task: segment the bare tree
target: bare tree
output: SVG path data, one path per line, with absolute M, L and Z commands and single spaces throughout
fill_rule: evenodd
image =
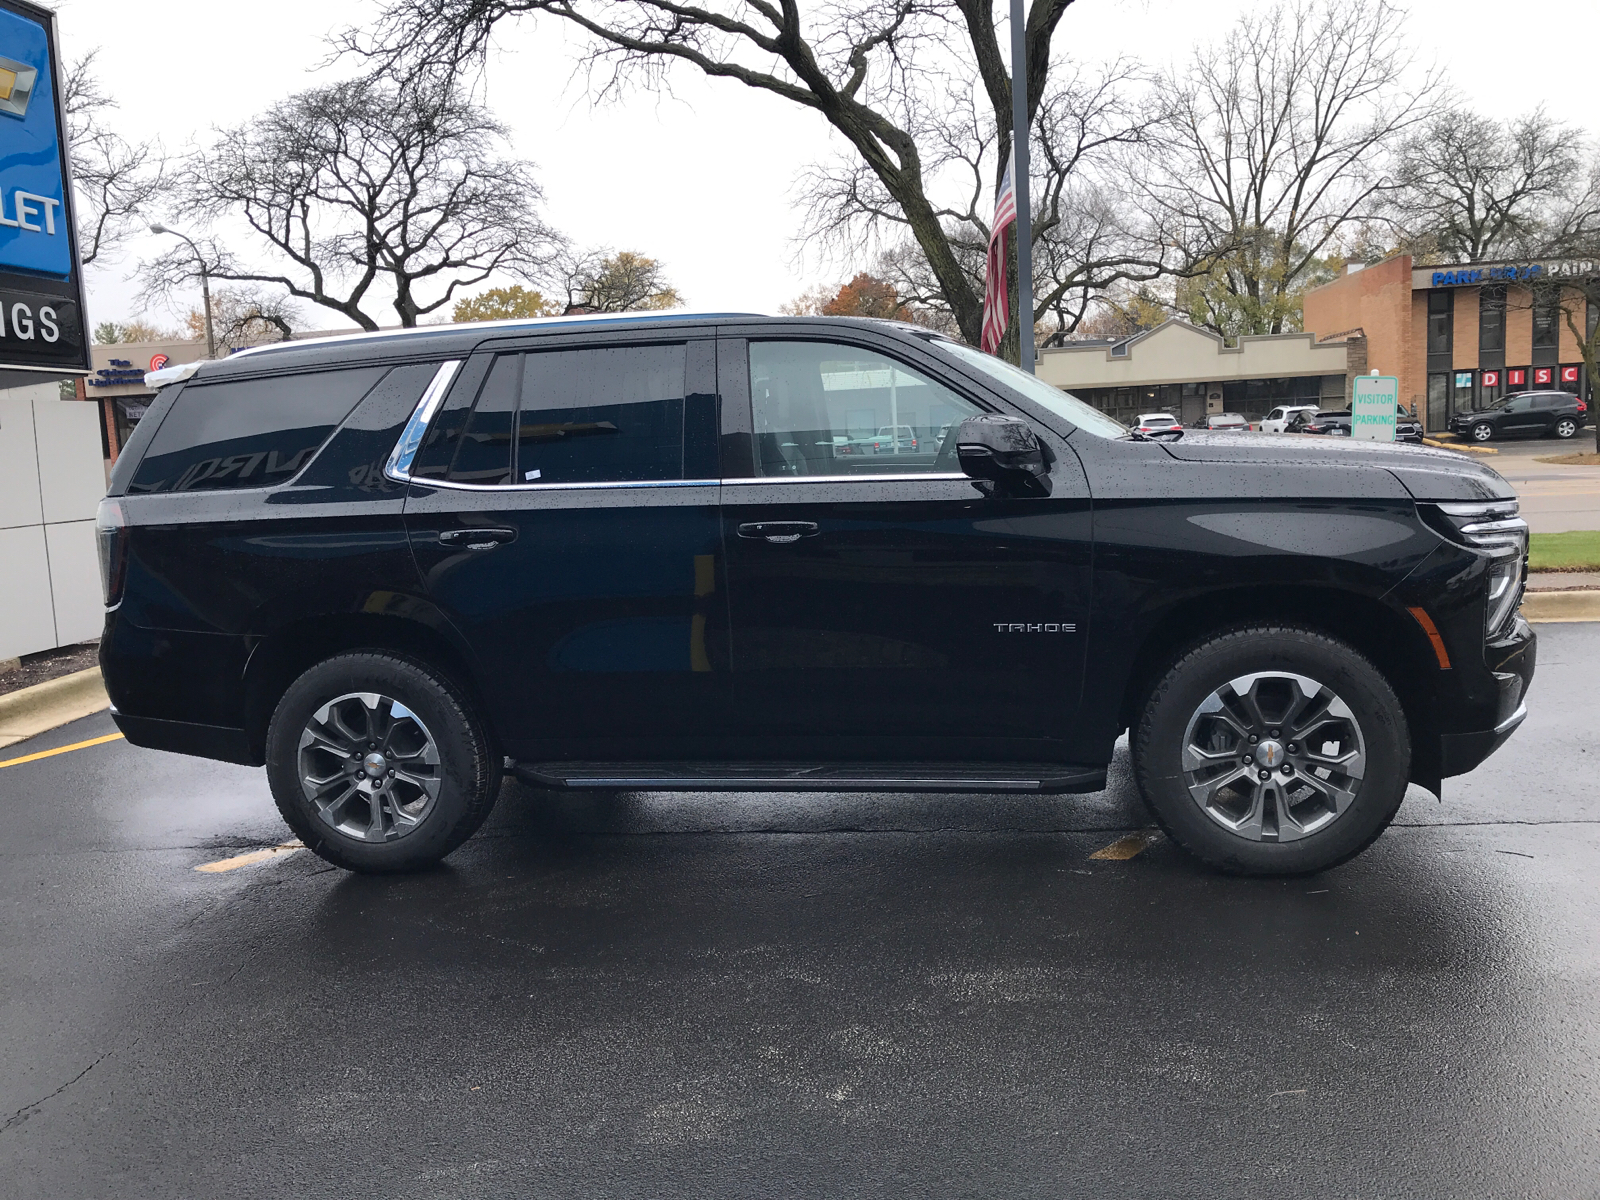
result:
M 636 252 L 598 249 L 579 253 L 567 252 L 562 255 L 556 268 L 566 292 L 565 313 L 594 312 L 603 313 L 662 310 L 679 307 L 683 304 L 677 290 L 667 281 L 662 263 Z
M 982 290 L 946 226 L 950 207 L 931 195 L 933 164 L 947 162 L 947 151 L 921 114 L 948 111 L 949 79 L 969 72 L 974 82 L 972 106 L 994 149 L 981 160 L 979 192 L 992 195 L 1010 152 L 1011 85 L 995 0 L 870 0 L 823 4 L 803 15 L 799 0 L 617 0 L 603 5 L 574 0 L 390 0 L 374 34 L 347 33 L 344 47 L 373 58 L 380 69 L 413 68 L 444 72 L 481 60 L 499 23 L 530 15 L 567 22 L 588 38 L 587 63 L 601 96 L 629 85 L 663 86 L 670 67 L 684 65 L 717 79 L 730 79 L 816 112 L 847 141 L 874 194 L 864 196 L 910 234 L 943 303 L 966 338 L 976 344 L 981 326 Z M 1026 19 L 1029 121 L 1037 120 L 1050 86 L 1052 37 L 1072 0 L 1034 0 Z
M 1200 48 L 1186 66 L 1168 72 L 1159 88 L 1171 117 L 1154 157 L 1128 162 L 1129 178 L 1142 181 L 1150 202 L 1199 229 L 1206 244 L 1234 244 L 1215 274 L 1216 293 L 1233 310 L 1229 318 L 1245 333 L 1281 333 L 1295 318 L 1308 273 L 1314 272 L 1373 212 L 1392 182 L 1385 172 L 1387 151 L 1433 116 L 1443 88 L 1436 72 L 1421 72 L 1411 83 L 1412 61 L 1403 38 L 1404 13 L 1386 0 L 1355 0 L 1339 6 L 1323 0 L 1300 0 L 1244 16 L 1220 45 Z
M 450 303 L 456 292 L 500 273 L 531 279 L 544 271 L 562 243 L 534 212 L 542 194 L 529 164 L 500 156 L 507 130 L 453 85 L 417 79 L 402 87 L 371 80 L 336 84 L 291 96 L 239 128 L 225 131 L 182 165 L 178 181 L 180 203 L 209 223 L 242 222 L 251 231 L 259 256 L 229 250 L 215 234 L 200 244 L 212 278 L 281 287 L 291 296 L 339 312 L 366 330 L 380 327 L 374 306 L 388 298 L 402 327 Z M 147 296 L 163 298 L 198 275 L 194 253 L 180 246 L 146 266 Z
M 1401 145 L 1395 172 L 1396 189 L 1388 201 L 1388 214 L 1404 241 L 1421 261 L 1479 261 L 1528 251 L 1574 220 L 1581 229 L 1586 211 L 1597 208 L 1592 197 L 1585 205 L 1583 147 L 1578 131 L 1557 121 L 1540 109 L 1515 120 L 1502 123 L 1459 108 L 1442 111 Z
M 97 50 L 92 50 L 68 67 L 63 85 L 63 103 L 76 202 L 79 250 L 84 266 L 118 250 L 132 232 L 142 228 L 137 215 L 152 203 L 163 189 L 165 161 L 158 145 L 151 142 L 131 143 L 105 125 L 106 114 L 118 104 L 100 89 L 96 68 Z
M 1122 176 L 1116 152 L 1148 145 L 1163 116 L 1143 93 L 1144 75 L 1121 60 L 1093 74 L 1062 63 L 1056 71 L 1064 76 L 1043 99 L 1031 131 L 1035 324 L 1045 322 L 1044 337 L 1058 341 L 1076 329 L 1095 297 L 1106 289 L 1206 269 L 1219 248 L 1202 244 L 1174 213 L 1134 202 Z M 1003 138 L 972 81 L 957 73 L 946 77 L 947 108 L 924 105 L 912 123 L 926 154 L 944 236 L 975 295 L 982 297 L 992 200 L 988 181 Z M 809 197 L 807 232 L 814 239 L 852 247 L 864 240 L 899 246 L 897 286 L 923 307 L 952 311 L 935 274 L 914 261 L 919 244 L 907 236 L 910 224 L 874 172 L 860 162 L 845 162 L 810 171 L 804 188 Z M 1014 353 L 1015 322 L 1007 349 Z
M 305 326 L 301 307 L 293 299 L 265 286 L 256 285 L 218 289 L 211 297 L 213 331 L 219 350 L 225 354 L 239 348 L 261 344 L 265 342 L 290 340 L 296 325 Z M 206 337 L 205 314 L 201 308 L 193 308 L 184 316 L 184 333 L 189 340 L 202 341 Z

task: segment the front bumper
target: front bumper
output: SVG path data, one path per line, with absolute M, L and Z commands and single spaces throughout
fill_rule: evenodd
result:
M 1519 614 L 1504 635 L 1484 647 L 1484 664 L 1488 669 L 1494 685 L 1492 724 L 1484 723 L 1490 727 L 1441 733 L 1439 741 L 1440 778 L 1446 778 L 1471 772 L 1510 738 L 1527 717 L 1526 696 L 1535 671 L 1537 639 L 1529 624 Z

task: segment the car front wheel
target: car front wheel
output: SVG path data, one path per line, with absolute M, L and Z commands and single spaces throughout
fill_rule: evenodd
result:
M 1473 425 L 1471 429 L 1471 437 L 1477 442 L 1486 442 L 1492 439 L 1494 432 L 1493 426 L 1486 422 Z
M 1572 418 L 1568 417 L 1559 419 L 1554 426 L 1554 434 L 1561 439 L 1569 439 L 1575 436 L 1578 430 L 1577 422 Z
M 1299 875 L 1331 868 L 1360 852 L 1388 826 L 1403 799 L 1409 777 L 1410 741 L 1400 702 L 1382 674 L 1354 648 L 1322 633 L 1294 627 L 1253 625 L 1215 634 L 1189 650 L 1166 672 L 1146 706 L 1134 734 L 1134 766 L 1139 786 L 1156 820 L 1175 843 L 1205 864 L 1229 873 L 1249 875 Z
M 380 652 L 355 652 L 332 657 L 307 670 L 288 688 L 274 712 L 267 735 L 266 763 L 270 787 L 284 820 L 307 846 L 331 863 L 352 871 L 374 873 L 409 871 L 436 863 L 466 840 L 488 815 L 498 792 L 501 771 L 485 731 L 461 690 L 440 672 L 410 657 Z

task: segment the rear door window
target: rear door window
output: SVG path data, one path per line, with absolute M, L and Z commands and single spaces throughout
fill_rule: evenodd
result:
M 527 484 L 669 481 L 683 479 L 683 421 L 685 396 L 686 346 L 681 344 L 529 352 L 524 356 L 518 417 L 515 468 L 517 482 Z
M 288 481 L 312 458 L 361 399 L 389 370 L 385 367 L 368 367 L 207 384 L 201 379 L 192 380 L 179 392 L 128 487 L 131 494 L 270 487 Z

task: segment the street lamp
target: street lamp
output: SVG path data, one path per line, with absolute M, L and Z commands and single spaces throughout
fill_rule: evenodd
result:
M 199 263 L 202 285 L 208 358 L 215 358 L 215 343 L 213 325 L 213 318 L 209 290 L 209 274 L 205 259 L 191 238 L 158 222 L 150 225 L 150 231 L 155 234 L 171 234 L 186 242 L 194 252 Z

